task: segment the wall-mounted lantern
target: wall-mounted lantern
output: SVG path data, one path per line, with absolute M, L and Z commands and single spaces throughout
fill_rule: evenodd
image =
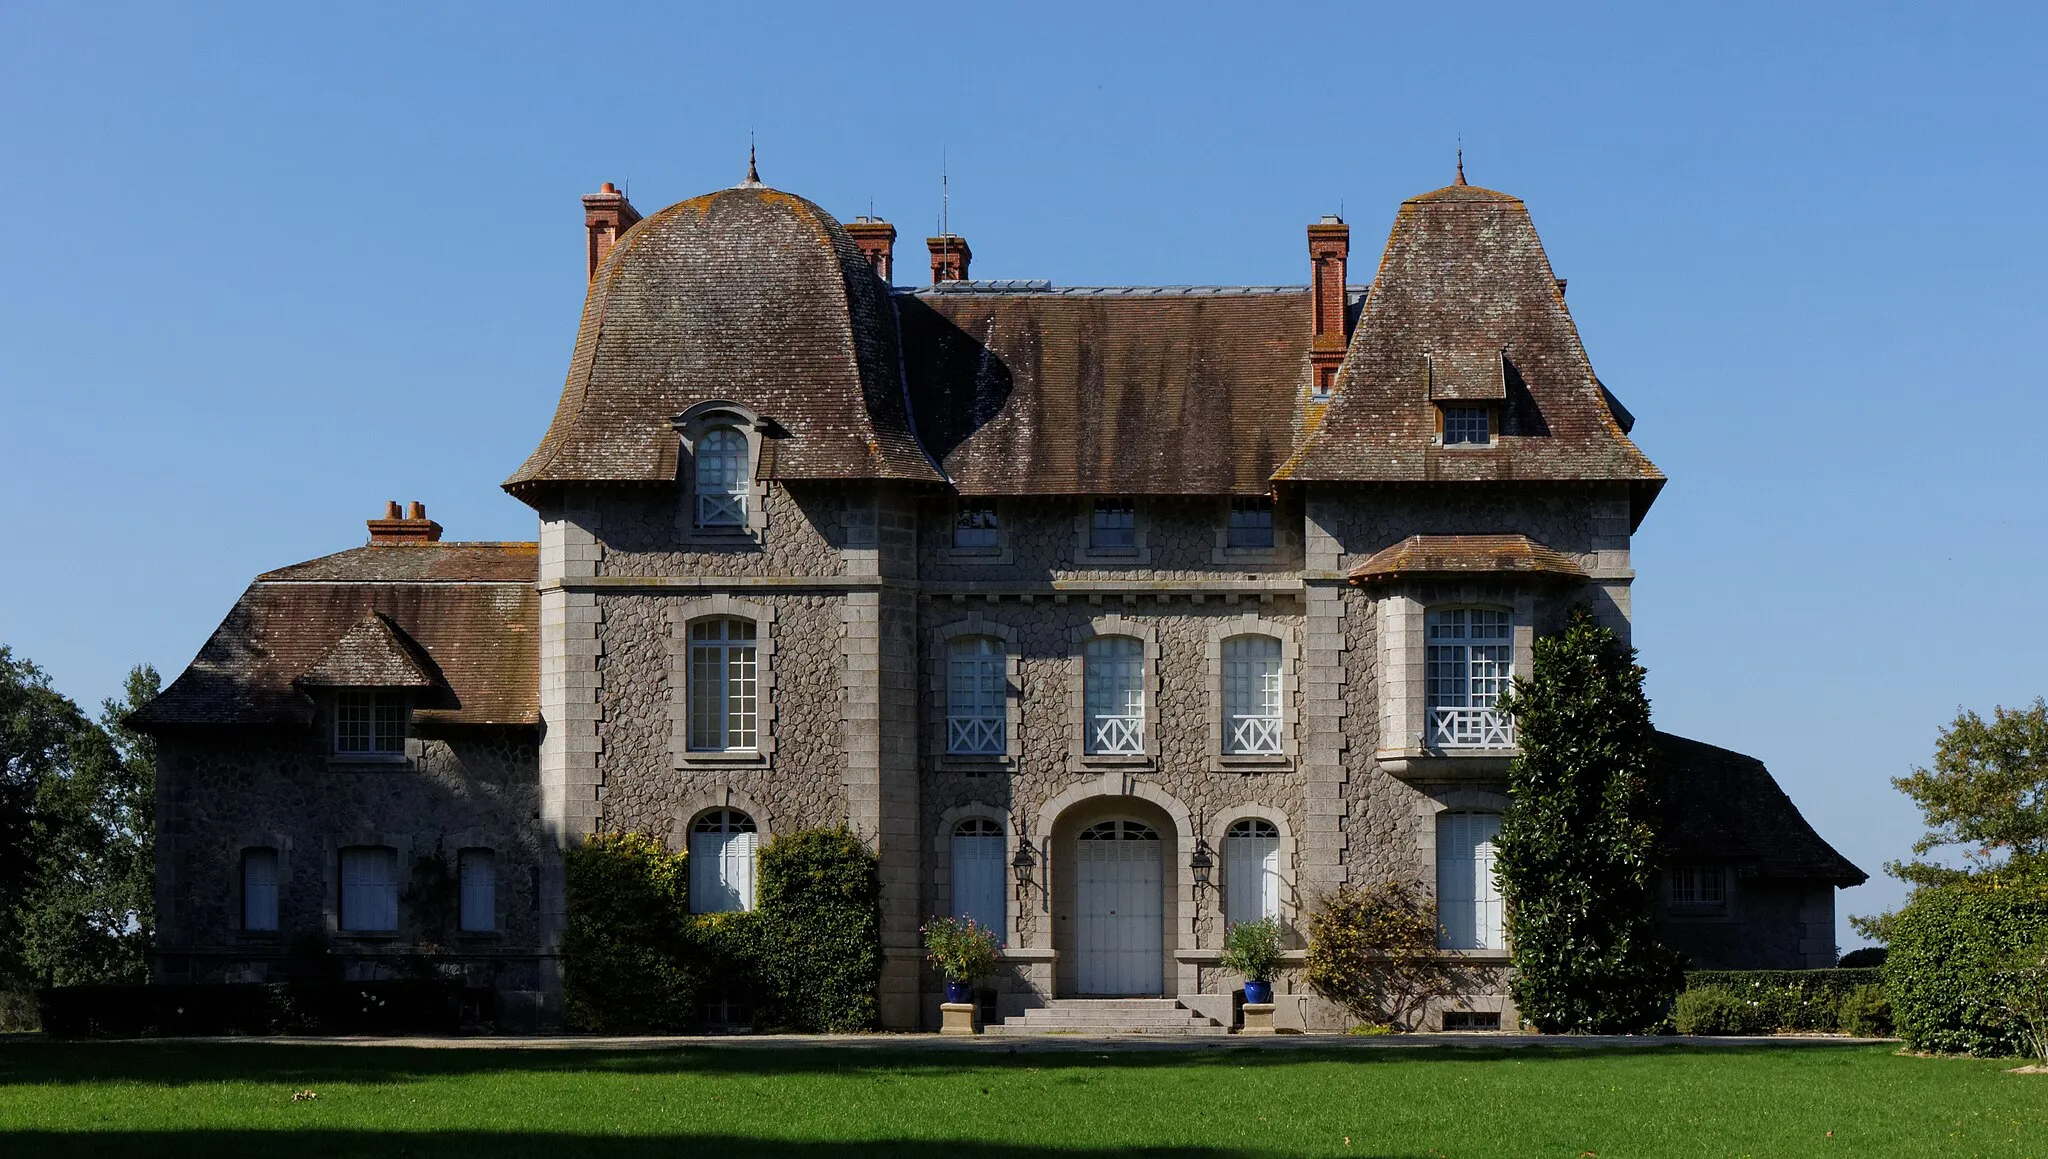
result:
M 1210 882 L 1211 874 L 1215 864 L 1210 848 L 1205 840 L 1199 838 L 1189 864 L 1193 875 L 1195 884 L 1198 889 L 1207 888 Z
M 1016 883 L 1016 896 L 1019 903 L 1027 899 L 1032 881 L 1034 869 L 1034 861 L 1029 840 L 1021 835 L 1011 865 Z

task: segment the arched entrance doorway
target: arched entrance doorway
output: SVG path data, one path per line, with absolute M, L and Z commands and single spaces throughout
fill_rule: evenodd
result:
M 1163 841 L 1157 829 L 1133 818 L 1104 819 L 1078 831 L 1075 841 L 1075 879 L 1074 940 L 1076 993 L 1087 995 L 1162 994 L 1165 909 Z

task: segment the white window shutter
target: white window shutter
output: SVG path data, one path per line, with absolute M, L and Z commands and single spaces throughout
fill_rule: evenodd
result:
M 245 851 L 243 861 L 243 928 L 252 931 L 275 931 L 278 927 L 278 859 L 276 849 L 252 848 Z
M 972 919 L 979 925 L 995 932 L 999 940 L 1006 938 L 1005 873 L 1004 839 L 998 831 L 993 834 L 974 834 L 956 833 L 952 840 L 952 883 L 954 916 Z
M 1444 948 L 1497 950 L 1505 948 L 1502 916 L 1503 908 L 1494 877 L 1494 843 L 1501 827 L 1499 814 L 1445 812 L 1438 816 L 1438 905 Z
M 496 929 L 495 893 L 496 869 L 494 852 L 483 849 L 464 850 L 459 856 L 460 902 L 460 930 L 467 932 L 488 932 Z
M 1231 925 L 1279 915 L 1279 840 L 1277 836 L 1233 836 L 1226 838 L 1224 853 L 1226 880 L 1225 885 L 1226 923 Z

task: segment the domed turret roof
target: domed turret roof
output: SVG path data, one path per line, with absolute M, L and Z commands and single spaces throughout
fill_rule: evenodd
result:
M 547 483 L 675 480 L 679 445 L 674 418 L 701 402 L 739 403 L 761 417 L 766 434 L 758 472 L 768 479 L 940 478 L 912 433 L 900 370 L 896 323 L 887 292 L 838 221 L 810 201 L 751 181 L 685 201 L 644 219 L 621 237 L 591 280 L 569 373 L 555 417 L 542 443 L 505 486 L 518 494 Z

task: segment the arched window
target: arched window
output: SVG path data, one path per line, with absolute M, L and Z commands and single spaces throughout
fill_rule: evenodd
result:
M 1002 755 L 1006 750 L 1005 724 L 1007 716 L 1005 658 L 1001 641 L 987 637 L 971 637 L 952 640 L 948 646 L 947 719 L 947 753 L 971 755 Z
M 1249 817 L 1233 823 L 1227 831 L 1224 843 L 1226 924 L 1231 925 L 1279 915 L 1280 908 L 1280 837 L 1278 829 L 1271 821 Z
M 250 931 L 274 931 L 278 929 L 279 894 L 278 889 L 278 852 L 274 848 L 257 847 L 244 850 L 241 865 L 242 929 Z
M 1085 752 L 1092 754 L 1142 754 L 1144 750 L 1145 700 L 1143 682 L 1143 643 L 1137 638 L 1122 636 L 1097 636 L 1088 641 L 1084 649 Z
M 1003 831 L 997 823 L 985 818 L 970 818 L 959 823 L 952 834 L 952 914 L 957 917 L 971 919 L 980 926 L 993 931 L 1000 942 L 1006 936 L 1006 922 L 1004 884 L 1007 864 Z
M 339 853 L 340 885 L 338 925 L 341 930 L 354 932 L 396 932 L 398 925 L 398 872 L 396 851 L 388 846 L 345 847 Z
M 699 816 L 693 825 L 688 844 L 691 912 L 706 913 L 753 910 L 755 903 L 755 866 L 758 837 L 754 820 L 743 811 L 728 809 L 713 809 Z
M 1240 635 L 1225 640 L 1222 647 L 1224 692 L 1224 751 L 1231 754 L 1276 755 L 1282 753 L 1282 701 L 1281 640 L 1265 635 Z
M 1503 908 L 1494 873 L 1494 843 L 1502 826 L 1499 814 L 1474 812 L 1441 812 L 1437 819 L 1437 896 L 1443 948 L 1499 950 L 1505 948 L 1502 924 Z
M 459 908 L 459 929 L 464 932 L 489 932 L 496 929 L 497 919 L 495 899 L 496 885 L 496 865 L 494 852 L 486 848 L 469 848 L 458 851 Z
M 1510 719 L 1495 708 L 1499 696 L 1507 691 L 1512 677 L 1512 624 L 1508 611 L 1479 608 L 1434 609 L 1427 614 L 1426 696 L 1429 744 L 1438 747 L 1506 747 L 1514 744 Z
M 732 617 L 699 621 L 690 625 L 688 683 L 688 748 L 693 751 L 751 751 L 757 749 L 758 684 L 756 625 L 751 621 Z
M 701 527 L 746 527 L 749 476 L 747 438 L 733 427 L 716 427 L 705 432 L 695 445 L 695 483 L 697 524 Z

